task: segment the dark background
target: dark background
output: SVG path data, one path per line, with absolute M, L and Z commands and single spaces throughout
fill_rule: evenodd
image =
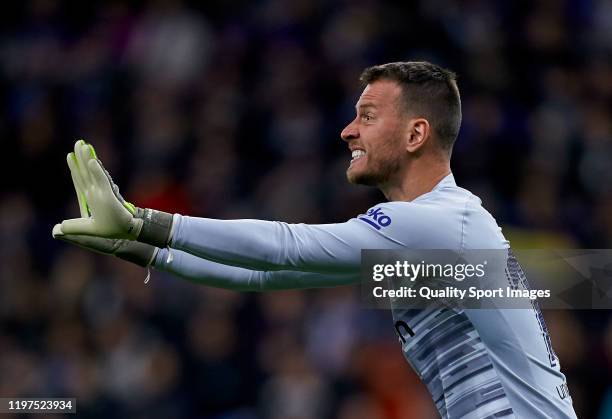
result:
M 458 72 L 465 116 L 452 167 L 458 184 L 480 195 L 516 248 L 609 248 L 612 244 L 612 9 L 611 1 L 427 1 L 396 4 L 371 1 L 238 1 L 122 3 L 39 0 L 12 2 L 0 12 L 0 316 L 0 397 L 51 396 L 77 397 L 78 418 L 153 418 L 388 419 L 436 417 L 430 397 L 403 359 L 387 312 L 362 310 L 355 288 L 244 294 L 197 286 L 155 271 L 148 287 L 142 284 L 147 272 L 117 259 L 92 254 L 51 239 L 52 224 L 79 214 L 64 157 L 78 137 L 92 142 L 123 193 L 134 204 L 199 216 L 222 218 L 256 218 L 308 223 L 341 222 L 384 200 L 378 191 L 347 184 L 344 173 L 351 156 L 338 134 L 353 117 L 360 88 L 357 78 L 365 66 L 393 61 L 426 59 Z M 580 418 L 612 418 L 612 323 L 607 311 L 545 312 L 554 347 L 560 359 Z

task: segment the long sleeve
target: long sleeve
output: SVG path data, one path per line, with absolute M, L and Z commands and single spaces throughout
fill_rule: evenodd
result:
M 408 246 L 411 234 L 410 216 L 412 204 L 403 202 L 378 204 L 367 212 L 344 223 L 316 225 L 294 224 L 257 220 L 221 220 L 175 215 L 171 247 L 219 263 L 264 271 L 287 270 L 328 273 L 354 272 L 359 270 L 362 249 L 393 249 Z M 424 222 L 423 217 L 417 217 L 418 222 Z
M 258 271 L 225 265 L 210 261 L 179 250 L 160 249 L 154 261 L 153 265 L 156 269 L 170 273 L 199 284 L 240 291 L 254 291 L 330 287 L 357 283 L 360 279 L 358 273 L 325 274 L 295 271 Z M 172 258 L 168 262 L 168 252 L 172 252 Z

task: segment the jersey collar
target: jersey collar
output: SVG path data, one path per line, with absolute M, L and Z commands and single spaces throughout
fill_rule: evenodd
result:
M 457 187 L 454 176 L 451 171 L 451 173 L 442 179 L 432 190 L 432 191 L 436 191 L 442 189 L 446 187 Z
M 456 187 L 456 183 L 454 177 L 452 173 L 450 173 L 450 174 L 443 178 L 431 191 L 421 195 L 409 202 L 413 202 L 425 199 L 432 193 L 440 190 L 446 188 L 452 187 Z

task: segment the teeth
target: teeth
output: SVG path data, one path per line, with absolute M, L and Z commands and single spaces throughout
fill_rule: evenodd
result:
M 363 156 L 366 154 L 365 151 L 361 150 L 353 150 L 352 153 L 351 158 L 352 156 L 352 160 L 354 160 Z

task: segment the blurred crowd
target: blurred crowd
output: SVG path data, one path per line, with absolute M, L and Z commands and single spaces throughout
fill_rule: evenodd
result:
M 347 184 L 344 173 L 351 157 L 338 133 L 354 117 L 354 104 L 360 93 L 359 74 L 367 66 L 391 61 L 428 60 L 458 72 L 465 116 L 452 163 L 457 182 L 480 196 L 516 247 L 610 248 L 612 241 L 612 2 L 604 0 L 527 1 L 441 0 L 387 4 L 378 1 L 270 0 L 245 1 L 63 2 L 52 0 L 31 0 L 13 4 L 0 15 L 0 170 L 0 397 L 35 396 L 77 397 L 78 418 L 360 419 L 437 418 L 428 393 L 402 357 L 388 312 L 361 309 L 357 287 L 250 294 L 206 288 L 154 271 L 149 285 L 142 284 L 147 271 L 116 259 L 89 253 L 50 238 L 53 223 L 79 215 L 65 159 L 77 137 L 91 141 L 126 198 L 137 205 L 197 216 L 220 218 L 252 218 L 311 223 L 342 222 L 384 199 L 377 191 Z M 551 311 L 544 314 L 580 418 L 612 418 L 612 318 L 607 311 Z

